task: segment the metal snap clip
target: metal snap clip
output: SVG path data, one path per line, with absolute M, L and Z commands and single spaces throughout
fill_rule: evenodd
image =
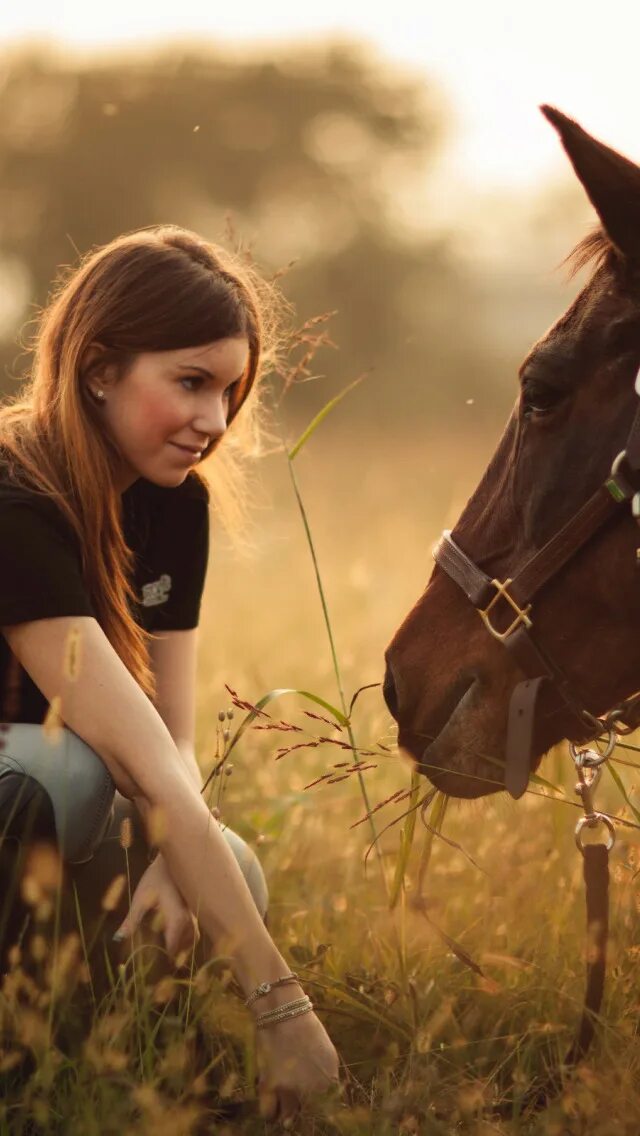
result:
M 606 847 L 607 851 L 611 851 L 615 843 L 616 836 L 615 832 L 615 828 L 609 817 L 604 814 L 598 813 L 594 813 L 580 818 L 575 829 L 575 839 L 578 850 L 584 855 L 584 847 L 582 834 L 585 827 L 592 829 L 597 827 L 601 822 L 607 829 L 609 834 L 606 843 Z

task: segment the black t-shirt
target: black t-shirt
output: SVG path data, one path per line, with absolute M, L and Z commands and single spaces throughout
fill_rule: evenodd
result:
M 139 625 L 151 632 L 191 629 L 197 627 L 208 558 L 209 535 L 208 494 L 206 487 L 192 474 L 177 488 L 162 488 L 140 478 L 122 496 L 122 523 L 126 542 L 135 555 L 133 586 L 137 600 L 132 614 Z M 0 627 L 58 616 L 96 616 L 84 581 L 79 541 L 53 499 L 15 485 L 0 468 Z M 12 653 L 4 635 L 0 634 L 0 721 L 42 723 L 47 710 L 46 700 Z

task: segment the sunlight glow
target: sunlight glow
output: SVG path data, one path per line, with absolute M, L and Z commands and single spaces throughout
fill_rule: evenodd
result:
M 61 6 L 34 0 L 28 5 L 5 6 L 0 16 L 0 43 L 34 37 L 83 50 L 139 47 L 169 40 L 227 42 L 230 50 L 250 50 L 293 40 L 311 42 L 336 37 L 369 43 L 385 66 L 385 58 L 440 85 L 456 126 L 444 161 L 447 174 L 473 190 L 499 186 L 528 187 L 548 178 L 563 179 L 567 170 L 556 139 L 536 109 L 540 102 L 551 102 L 583 122 L 586 127 L 639 160 L 640 134 L 637 118 L 637 82 L 636 63 L 640 10 L 634 0 L 610 0 L 605 8 L 572 0 L 540 0 L 534 5 L 514 5 L 511 0 L 451 0 L 446 4 L 422 6 L 403 0 L 387 7 L 356 0 L 347 5 L 338 0 L 311 7 L 285 0 L 274 0 L 268 5 L 250 0 L 241 5 L 212 5 L 201 0 L 184 0 L 178 5 L 161 5 L 149 0 L 113 0 L 107 5 L 90 5 L 81 0 L 63 0 Z

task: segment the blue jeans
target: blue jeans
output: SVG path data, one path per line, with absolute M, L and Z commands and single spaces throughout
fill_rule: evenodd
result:
M 29 870 L 29 855 L 35 843 L 51 844 L 63 861 L 63 883 L 61 891 L 60 933 L 77 928 L 76 899 L 81 912 L 85 939 L 93 943 L 97 954 L 102 954 L 101 945 L 108 941 L 128 910 L 127 888 L 114 911 L 104 911 L 101 901 L 115 875 L 126 874 L 133 890 L 149 862 L 149 851 L 141 823 L 131 802 L 118 793 L 107 768 L 95 752 L 75 734 L 64 727 L 49 739 L 40 726 L 22 723 L 5 726 L 0 733 L 0 974 L 6 969 L 8 951 L 34 928 L 34 910 L 22 895 L 22 878 Z M 125 853 L 120 841 L 121 823 L 126 816 L 130 819 L 133 841 Z M 115 947 L 108 950 L 116 962 Z
M 63 727 L 50 739 L 39 725 L 11 724 L 0 731 L 0 974 L 6 965 L 6 952 L 32 919 L 32 910 L 21 900 L 20 885 L 30 849 L 35 842 L 51 843 L 60 855 L 64 865 L 62 928 L 72 928 L 76 921 L 76 897 L 82 914 L 84 938 L 108 943 L 109 954 L 118 950 L 109 940 L 128 910 L 128 887 L 114 911 L 104 911 L 101 901 L 115 875 L 125 875 L 132 892 L 151 859 L 145 833 L 135 806 L 117 791 L 106 766 L 96 753 L 72 731 Z M 223 831 L 259 908 L 264 917 L 269 897 L 261 867 L 251 849 L 229 828 Z M 122 822 L 128 817 L 133 842 L 125 851 L 121 842 Z
M 47 736 L 40 725 L 14 724 L 5 727 L 0 738 L 0 837 L 12 835 L 21 840 L 27 833 L 24 824 L 44 826 L 43 837 L 50 836 L 50 822 L 54 821 L 56 842 L 63 861 L 72 864 L 86 862 L 92 857 L 112 821 L 116 792 L 115 785 L 105 765 L 95 752 L 79 737 L 67 728 L 61 728 L 52 736 Z

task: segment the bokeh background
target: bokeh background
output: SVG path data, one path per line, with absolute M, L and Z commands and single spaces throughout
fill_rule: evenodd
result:
M 281 283 L 302 321 L 332 311 L 329 333 L 336 346 L 317 353 L 313 380 L 292 391 L 279 411 L 279 430 L 292 439 L 318 408 L 355 376 L 367 375 L 298 459 L 349 687 L 380 678 L 384 644 L 428 577 L 432 540 L 459 510 L 488 456 L 514 397 L 517 362 L 572 294 L 557 266 L 593 219 L 552 131 L 536 110 L 540 101 L 553 101 L 614 143 L 640 154 L 633 87 L 623 59 L 633 51 L 634 9 L 620 2 L 607 6 L 612 26 L 575 4 L 539 3 L 533 13 L 498 0 L 480 6 L 460 1 L 416 10 L 402 1 L 384 13 L 364 4 L 324 4 L 321 12 L 281 2 L 223 10 L 190 0 L 173 10 L 148 3 L 112 3 L 105 10 L 78 3 L 3 8 L 0 20 L 0 389 L 12 392 L 28 364 L 23 348 L 58 265 L 72 263 L 89 248 L 135 226 L 172 220 L 224 241 L 229 223 L 268 274 L 290 266 Z M 215 643 L 204 700 L 245 674 L 253 689 L 330 682 L 330 667 L 308 559 L 283 462 L 274 454 L 259 469 L 249 543 L 241 557 L 217 540 L 207 595 Z
M 16 391 L 27 368 L 32 322 L 58 268 L 125 230 L 158 222 L 178 222 L 216 240 L 242 242 L 268 276 L 280 272 L 282 289 L 295 309 L 295 325 L 332 312 L 324 328 L 333 344 L 317 351 L 308 376 L 279 401 L 271 423 L 272 451 L 253 468 L 249 523 L 239 547 L 214 520 L 211 562 L 204 607 L 198 706 L 199 749 L 205 767 L 215 747 L 217 710 L 226 704 L 226 683 L 252 701 L 275 687 L 303 688 L 336 700 L 335 678 L 309 551 L 279 440 L 291 443 L 323 404 L 358 376 L 366 376 L 319 428 L 295 462 L 322 575 L 346 694 L 382 678 L 384 647 L 430 575 L 432 545 L 442 528 L 453 523 L 491 453 L 515 397 L 517 363 L 576 291 L 560 264 L 595 219 L 539 103 L 552 102 L 612 143 L 640 157 L 632 63 L 637 19 L 633 6 L 613 0 L 605 27 L 597 11 L 543 0 L 531 12 L 498 0 L 478 6 L 464 0 L 417 10 L 403 0 L 385 12 L 365 3 L 326 3 L 319 12 L 277 0 L 267 8 L 249 1 L 237 11 L 185 0 L 173 10 L 147 2 L 93 7 L 72 0 L 54 12 L 42 2 L 0 13 L 0 389 Z M 261 793 L 274 801 L 308 782 L 305 761 L 290 760 L 284 773 L 261 761 Z M 375 688 L 362 697 L 366 735 L 393 741 L 393 725 Z M 237 765 L 254 777 L 252 746 L 244 743 Z M 323 798 L 327 807 L 354 794 L 348 783 Z
M 230 704 L 225 683 L 253 702 L 274 688 L 302 688 L 337 703 L 336 682 L 307 541 L 279 439 L 291 444 L 323 405 L 358 376 L 366 375 L 323 423 L 296 459 L 295 469 L 320 564 L 347 701 L 356 688 L 381 681 L 384 647 L 429 577 L 433 541 L 459 512 L 495 445 L 516 395 L 517 363 L 576 292 L 559 265 L 595 219 L 538 104 L 551 101 L 611 144 L 640 160 L 636 59 L 640 17 L 635 2 L 579 3 L 448 0 L 447 4 L 361 3 L 213 5 L 191 0 L 169 5 L 113 0 L 107 5 L 32 2 L 0 8 L 0 391 L 15 392 L 29 361 L 24 349 L 57 268 L 125 230 L 158 222 L 177 222 L 224 243 L 231 228 L 269 276 L 278 272 L 299 324 L 328 312 L 331 341 L 316 353 L 311 375 L 280 400 L 272 422 L 274 444 L 253 470 L 250 522 L 239 547 L 215 522 L 202 625 L 198 707 L 199 757 L 205 769 L 224 745 L 216 715 Z M 328 985 L 358 991 L 359 1007 L 386 1004 L 389 1020 L 381 1033 L 370 1017 L 330 1017 L 346 1061 L 364 1085 L 361 1118 L 344 1132 L 474 1132 L 504 1131 L 463 1120 L 480 1114 L 508 1049 L 523 1078 L 567 1047 L 581 988 L 582 916 L 579 863 L 572 845 L 573 810 L 535 795 L 449 809 L 446 829 L 482 863 L 482 874 L 448 845 L 421 843 L 431 915 L 481 960 L 489 978 L 475 981 L 421 916 L 407 914 L 394 932 L 379 875 L 362 871 L 369 827 L 349 828 L 365 808 L 354 777 L 305 789 L 343 756 L 325 743 L 275 759 L 292 735 L 247 731 L 216 791 L 227 820 L 261 849 L 272 887 L 272 926 L 294 959 L 327 958 Z M 637 1017 L 637 848 L 622 838 L 616 866 L 616 977 L 606 1009 L 611 1054 L 550 1132 L 637 1133 L 640 1108 L 630 1037 Z M 409 773 L 393 750 L 394 732 L 378 688 L 362 693 L 354 719 L 359 745 L 375 747 L 377 768 L 365 777 L 374 804 L 407 785 Z M 302 725 L 310 742 L 327 728 L 303 716 L 304 703 L 287 695 L 272 712 Z M 379 844 L 389 887 L 398 865 L 398 828 Z M 555 784 L 563 778 L 558 753 L 543 767 Z M 612 1077 L 616 1083 L 616 1127 L 610 1109 Z M 406 1036 L 418 1057 L 404 1065 Z M 435 1109 L 432 1128 L 415 1118 Z

